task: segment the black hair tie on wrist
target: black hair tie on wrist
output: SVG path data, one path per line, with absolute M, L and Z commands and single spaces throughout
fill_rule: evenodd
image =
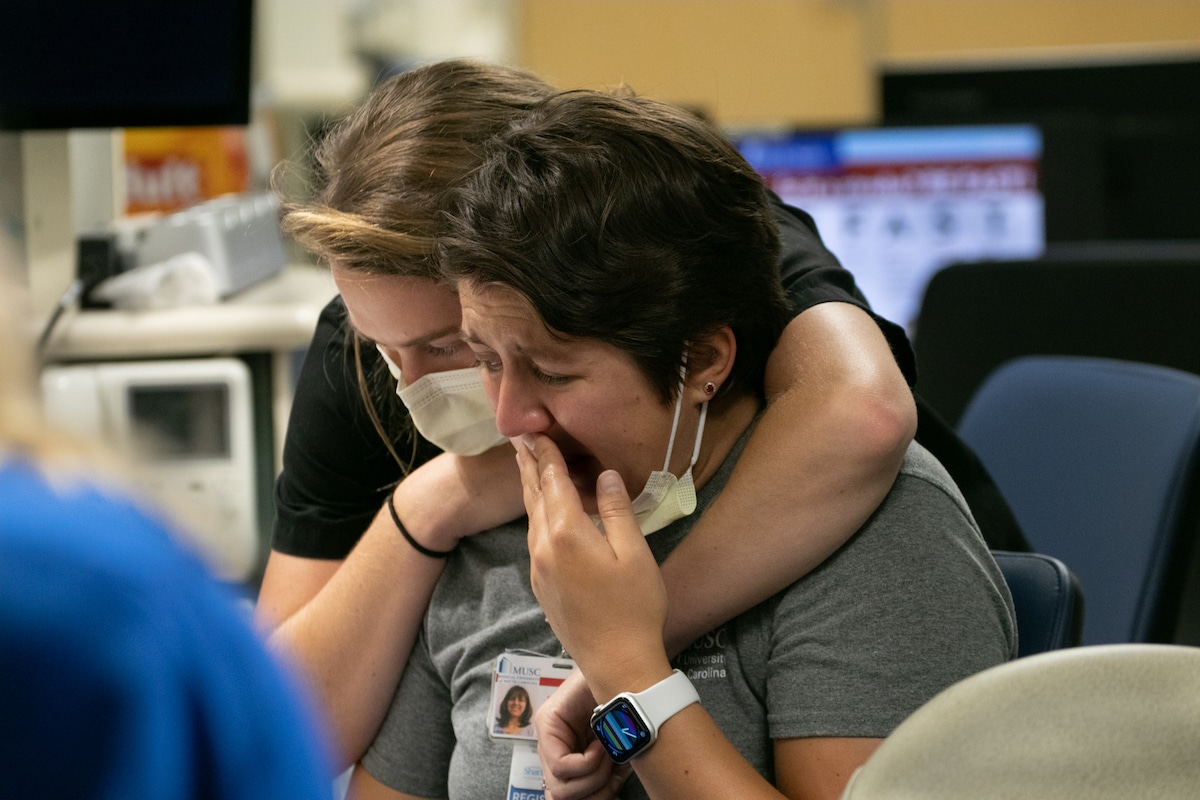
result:
M 428 557 L 445 559 L 449 557 L 454 551 L 440 551 L 431 549 L 424 546 L 417 542 L 403 524 L 400 519 L 394 507 L 393 494 L 389 492 L 386 500 L 386 504 L 396 527 L 408 543 L 418 552 Z

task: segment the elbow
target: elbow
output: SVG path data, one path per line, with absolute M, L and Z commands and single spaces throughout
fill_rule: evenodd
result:
M 847 388 L 839 405 L 847 413 L 843 419 L 849 434 L 848 440 L 855 442 L 859 457 L 863 463 L 876 464 L 879 470 L 894 477 L 908 447 L 915 437 L 917 428 L 917 411 L 914 397 L 907 384 L 886 380 L 858 383 Z
M 879 454 L 884 457 L 890 455 L 898 465 L 908 447 L 914 439 L 917 431 L 917 411 L 915 401 L 911 391 L 906 388 L 902 397 L 874 403 L 869 413 L 873 422 L 873 428 L 876 432 L 874 446 Z

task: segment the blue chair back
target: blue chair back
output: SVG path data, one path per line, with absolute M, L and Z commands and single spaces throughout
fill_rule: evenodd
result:
M 1018 656 L 1022 657 L 1080 644 L 1084 614 L 1083 599 L 1078 580 L 1061 560 L 1041 553 L 993 551 L 993 555 L 1005 579 L 1013 599 L 1018 631 Z
M 1009 504 L 1034 550 L 1060 558 L 1078 576 L 1087 604 L 1082 644 L 1169 641 L 1174 631 L 1190 547 L 1195 535 L 1197 454 L 1200 449 L 1200 376 L 1165 367 L 1105 359 L 1058 356 L 1031 356 L 1008 361 L 988 377 L 968 405 L 959 427 L 960 436 L 975 450 Z

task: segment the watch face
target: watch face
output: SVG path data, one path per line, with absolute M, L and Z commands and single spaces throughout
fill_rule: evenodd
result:
M 629 701 L 623 698 L 616 698 L 592 718 L 592 727 L 595 734 L 607 751 L 612 759 L 618 763 L 625 763 L 650 745 L 654 739 L 650 728 Z

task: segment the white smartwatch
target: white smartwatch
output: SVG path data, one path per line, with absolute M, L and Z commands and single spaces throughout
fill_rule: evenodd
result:
M 641 692 L 618 694 L 608 702 L 596 707 L 591 718 L 591 728 L 615 763 L 624 764 L 648 748 L 656 740 L 660 726 L 675 714 L 690 705 L 700 701 L 699 695 L 685 674 L 677 669 L 670 676 Z

